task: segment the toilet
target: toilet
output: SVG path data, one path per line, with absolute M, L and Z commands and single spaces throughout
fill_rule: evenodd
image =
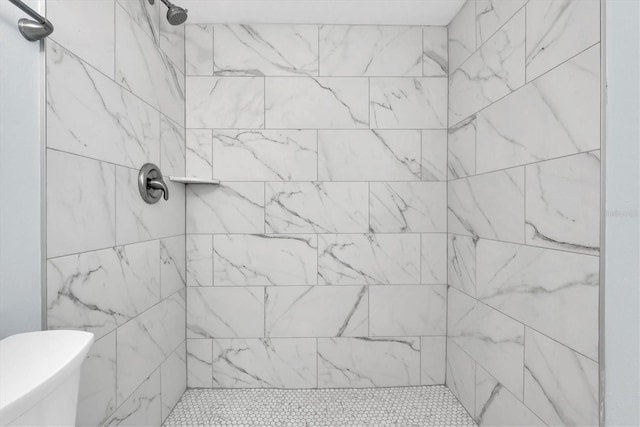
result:
M 62 330 L 34 332 L 14 335 L 0 341 L 0 426 L 74 426 L 75 422 L 81 366 L 94 340 L 93 334 L 87 332 Z

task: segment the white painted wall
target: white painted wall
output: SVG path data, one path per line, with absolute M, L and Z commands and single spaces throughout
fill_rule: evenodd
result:
M 639 357 L 640 319 L 639 315 L 640 253 L 639 247 L 640 227 L 640 136 L 639 127 L 640 113 L 638 97 L 640 93 L 639 81 L 640 71 L 640 2 L 624 0 L 608 0 L 606 4 L 606 58 L 607 66 L 606 145 L 606 170 L 605 305 L 605 426 L 639 426 L 640 422 L 638 403 L 640 399 L 640 376 Z
M 41 105 L 42 93 L 41 74 L 42 68 L 40 43 L 31 43 L 24 39 L 17 29 L 17 20 L 27 16 L 6 0 L 0 0 L 0 339 L 15 333 L 41 329 L 41 152 Z M 25 2 L 37 11 L 40 2 L 35 0 Z

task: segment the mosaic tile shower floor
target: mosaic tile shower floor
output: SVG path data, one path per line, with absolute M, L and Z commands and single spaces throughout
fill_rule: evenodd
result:
M 373 389 L 313 389 L 293 390 L 271 389 L 195 389 L 187 390 L 165 422 L 164 426 L 439 426 L 476 426 L 474 422 L 452 393 L 444 386 L 423 386 Z

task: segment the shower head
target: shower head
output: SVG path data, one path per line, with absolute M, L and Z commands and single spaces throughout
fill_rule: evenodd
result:
M 172 25 L 179 25 L 183 23 L 187 20 L 188 15 L 187 14 L 187 10 L 173 4 L 168 0 L 161 0 L 168 8 L 167 15 L 166 13 L 167 21 Z M 156 0 L 149 0 L 149 4 L 154 4 Z

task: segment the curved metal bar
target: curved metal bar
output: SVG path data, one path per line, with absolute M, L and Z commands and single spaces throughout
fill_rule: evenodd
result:
M 30 41 L 38 41 L 50 35 L 54 29 L 53 25 L 44 17 L 32 9 L 20 0 L 8 0 L 13 4 L 35 20 L 24 19 L 20 19 L 18 23 L 19 29 L 23 36 Z

